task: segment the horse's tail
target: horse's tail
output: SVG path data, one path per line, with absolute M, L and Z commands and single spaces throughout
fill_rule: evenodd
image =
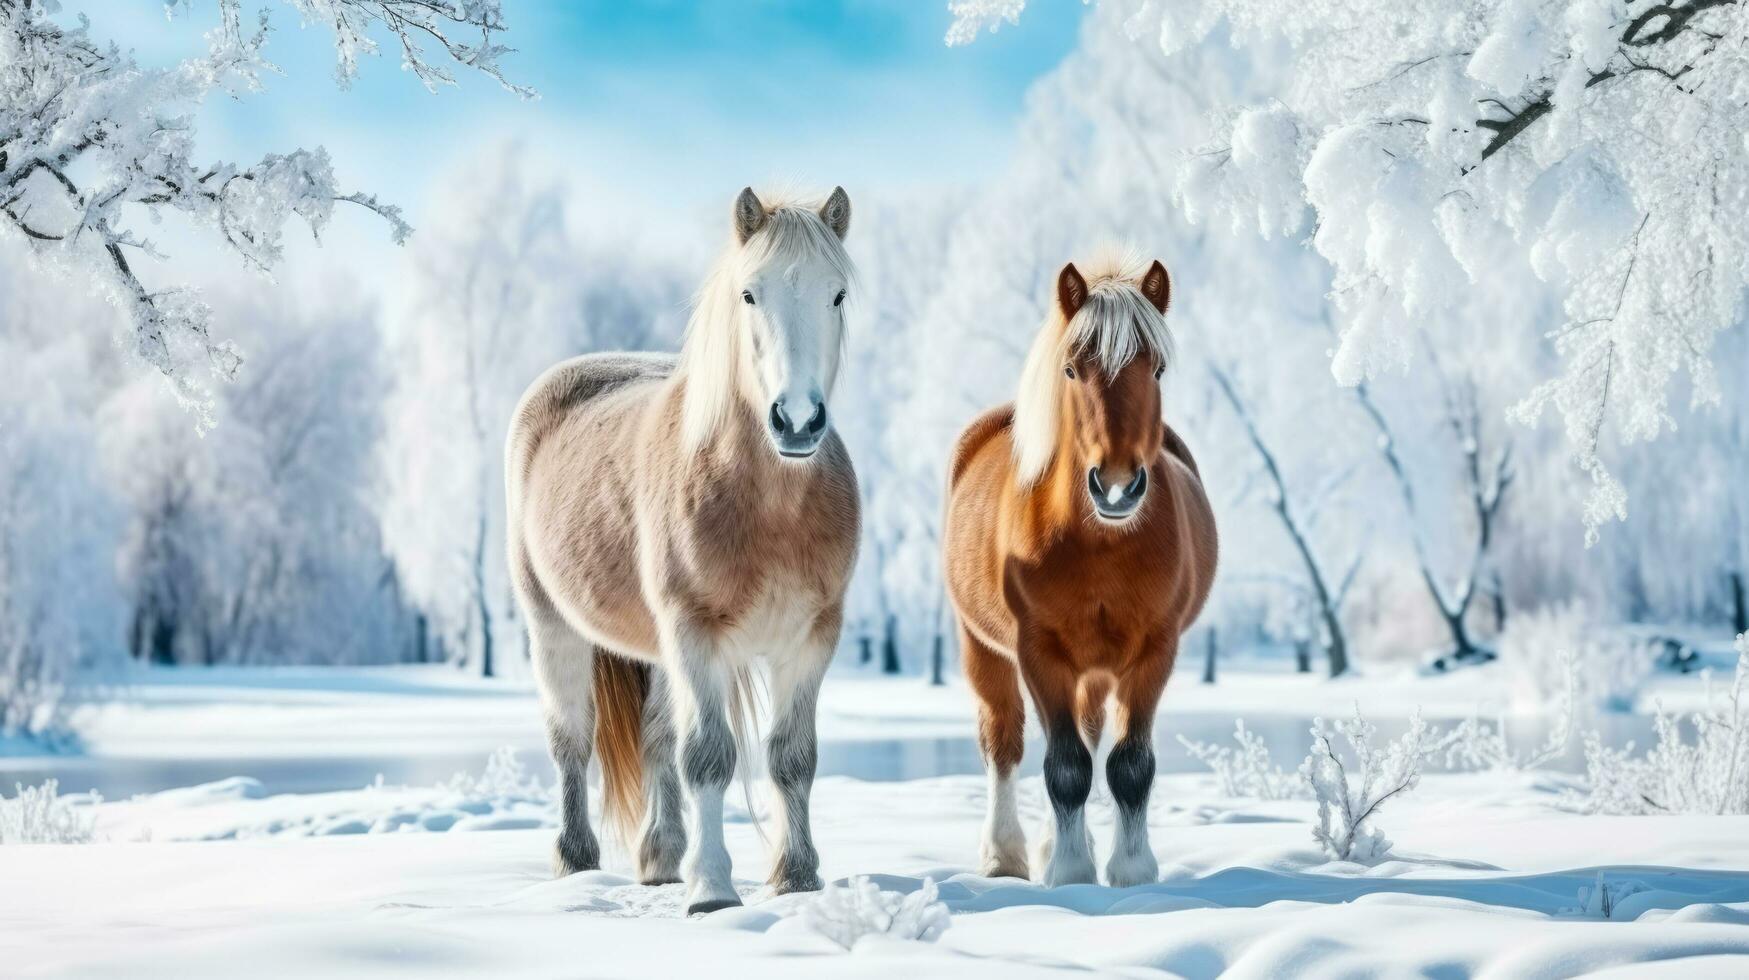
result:
M 739 778 L 749 819 L 763 842 L 770 843 L 753 797 L 752 786 L 752 774 L 758 758 L 756 751 L 762 743 L 758 722 L 761 701 L 770 699 L 761 695 L 763 688 L 760 675 L 750 666 L 742 664 L 730 668 L 727 678 L 728 696 L 727 711 L 739 765 Z
M 650 695 L 652 666 L 601 650 L 594 658 L 592 671 L 595 709 L 595 747 L 602 767 L 603 821 L 626 848 L 635 847 L 636 833 L 644 815 L 642 747 L 644 705 Z

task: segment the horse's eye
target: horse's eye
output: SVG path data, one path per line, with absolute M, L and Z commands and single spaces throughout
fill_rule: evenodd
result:
M 1156 381 L 1162 378 L 1164 370 L 1164 364 L 1156 367 L 1153 373 Z
M 1065 365 L 1064 369 L 1064 373 L 1066 377 L 1072 380 L 1076 377 L 1075 371 L 1072 365 Z
M 744 290 L 741 295 L 744 302 L 748 305 L 756 305 L 754 298 L 750 291 Z
M 846 298 L 846 291 L 841 289 L 836 295 L 833 301 L 833 307 L 840 307 Z

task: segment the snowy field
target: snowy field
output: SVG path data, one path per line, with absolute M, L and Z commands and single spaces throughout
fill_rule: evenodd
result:
M 553 881 L 547 859 L 558 816 L 528 692 L 419 669 L 197 672 L 144 677 L 112 702 L 83 710 L 80 754 L 5 758 L 9 779 L 58 776 L 70 790 L 91 782 L 112 802 L 73 807 L 78 820 L 93 820 L 93 844 L 5 846 L 0 876 L 25 886 L 0 891 L 0 955 L 12 975 L 234 976 L 242 966 L 276 975 L 661 976 L 712 963 L 726 976 L 1049 975 L 1462 975 L 1562 977 L 1619 968 L 1646 975 L 1723 976 L 1749 972 L 1749 817 L 1581 815 L 1579 774 L 1558 771 L 1433 774 L 1385 808 L 1378 825 L 1393 844 L 1376 863 L 1332 862 L 1314 845 L 1312 801 L 1234 799 L 1165 735 L 1150 821 L 1163 878 L 1156 886 L 1044 888 L 975 874 L 985 792 L 971 744 L 973 710 L 965 690 L 847 672 L 829 679 L 822 711 L 823 772 L 815 792 L 816 836 L 829 882 L 868 875 L 892 903 L 933 881 L 948 916 L 933 943 L 853 935 L 816 896 L 772 897 L 759 885 L 768 864 L 758 828 L 732 797 L 728 838 L 746 908 L 681 920 L 679 886 L 639 887 L 616 852 L 605 870 Z M 1233 672 L 1213 687 L 1182 673 L 1169 689 L 1160 727 L 1219 739 L 1241 714 L 1260 733 L 1301 724 L 1301 713 L 1344 714 L 1358 701 L 1389 735 L 1416 701 L 1431 719 L 1462 719 L 1500 682 L 1483 668 L 1440 679 L 1390 671 L 1334 683 L 1296 675 Z M 1022 781 L 1022 817 L 1033 836 L 1048 812 L 1038 777 Z M 221 770 L 228 776 L 134 794 L 119 784 Z M 1661 678 L 1651 687 L 1664 702 L 1698 697 L 1693 679 Z M 1111 811 L 1096 789 L 1093 826 L 1103 854 L 1111 833 Z M 1293 744 L 1270 754 L 1290 769 L 1307 742 L 1302 726 Z M 358 767 L 397 757 L 405 767 L 357 780 Z

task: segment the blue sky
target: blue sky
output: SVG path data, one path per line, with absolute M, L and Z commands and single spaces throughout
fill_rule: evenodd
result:
M 941 41 L 949 20 L 944 0 L 644 0 L 505 0 L 510 44 L 519 50 L 504 63 L 515 80 L 538 88 L 543 98 L 526 104 L 482 77 L 461 77 L 461 86 L 431 95 L 399 67 L 398 52 L 368 61 L 350 91 L 333 83 L 333 51 L 326 33 L 298 27 L 295 11 L 281 2 L 269 5 L 277 29 L 267 52 L 287 73 L 267 81 L 268 91 L 236 103 L 219 99 L 202 114 L 202 150 L 216 157 L 250 159 L 270 150 L 324 144 L 334 153 L 343 181 L 398 197 L 416 213 L 431 180 L 503 138 L 513 137 L 585 186 L 627 201 L 688 209 L 726 199 L 743 184 L 785 179 L 812 186 L 891 190 L 973 182 L 1005 164 L 1027 87 L 1070 51 L 1084 9 L 1080 0 L 1039 0 L 1021 22 L 966 48 L 948 49 Z M 195 0 L 169 24 L 157 0 L 83 0 L 66 6 L 90 12 L 96 33 L 135 49 L 143 63 L 166 64 L 198 50 L 216 15 L 211 0 Z

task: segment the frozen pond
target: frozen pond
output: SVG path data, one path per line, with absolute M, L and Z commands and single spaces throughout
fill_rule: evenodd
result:
M 304 793 L 356 789 L 381 778 L 387 783 L 413 786 L 437 784 L 459 772 L 479 772 L 486 752 L 443 752 L 432 753 L 247 757 L 137 758 L 67 755 L 0 758 L 0 787 L 36 784 L 49 777 L 58 779 L 62 793 L 96 790 L 111 800 L 240 775 L 255 777 L 269 793 Z M 845 776 L 877 782 L 983 772 L 978 750 L 972 737 L 829 740 L 820 743 L 819 774 Z M 1232 720 L 1203 713 L 1175 718 L 1164 714 L 1157 726 L 1158 769 L 1162 773 L 1197 772 L 1206 768 L 1187 754 L 1175 736 L 1231 744 Z M 1263 738 L 1277 764 L 1291 770 L 1305 757 L 1311 717 L 1277 716 L 1247 718 L 1247 726 Z M 1593 722 L 1615 746 L 1631 740 L 1644 747 L 1651 738 L 1651 720 L 1646 715 L 1605 715 Z M 1523 750 L 1530 750 L 1546 735 L 1546 725 L 1527 723 L 1514 727 L 1510 737 Z M 533 743 L 517 747 L 523 762 L 535 773 L 550 774 L 545 748 Z M 1028 746 L 1023 772 L 1038 773 L 1044 748 L 1035 737 Z M 1576 744 L 1553 768 L 1580 771 L 1584 765 Z M 1396 737 L 1406 727 L 1402 719 L 1379 719 L 1380 738 Z M 1428 768 L 1439 770 L 1439 759 Z

